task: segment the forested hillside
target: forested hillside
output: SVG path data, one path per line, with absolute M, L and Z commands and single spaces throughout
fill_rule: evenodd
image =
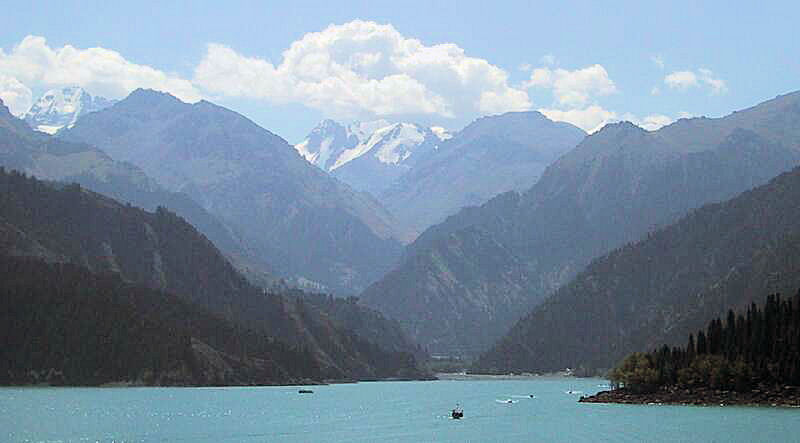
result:
M 670 347 L 666 345 L 647 353 L 633 353 L 609 374 L 611 381 L 632 391 L 640 393 L 650 392 L 671 387 L 725 389 L 723 390 L 749 391 L 761 385 L 787 385 L 800 386 L 800 292 L 793 297 L 783 298 L 779 295 L 769 295 L 762 307 L 753 302 L 745 311 L 737 313 L 729 309 L 724 321 L 719 317 L 712 320 L 705 329 L 689 336 L 687 344 L 683 347 Z
M 302 297 L 277 294 L 269 295 L 262 289 L 250 285 L 209 241 L 181 218 L 162 207 L 153 214 L 87 191 L 76 184 L 66 185 L 44 183 L 19 173 L 0 171 L 0 244 L 3 254 L 38 258 L 50 262 L 76 264 L 97 274 L 114 273 L 124 281 L 173 294 L 236 325 L 278 339 L 291 347 L 304 348 L 313 356 L 322 377 L 330 379 L 348 379 L 421 376 L 413 356 L 414 349 L 403 341 L 395 344 L 402 352 L 386 350 L 371 342 L 369 337 L 358 335 L 320 309 L 305 304 Z M 375 315 L 362 308 L 361 312 L 373 319 Z M 379 316 L 373 324 L 383 325 Z M 390 332 L 383 337 L 394 337 Z
M 263 334 L 236 326 L 172 295 L 125 282 L 113 273 L 94 274 L 82 267 L 66 263 L 46 263 L 37 259 L 0 255 L 0 328 L 2 339 L 0 350 L 0 384 L 19 384 L 42 383 L 72 385 L 93 385 L 111 382 L 125 382 L 150 385 L 218 385 L 299 383 L 324 378 L 316 360 L 307 350 L 290 347 Z
M 755 189 L 724 203 L 706 205 L 672 225 L 649 235 L 641 241 L 624 246 L 595 261 L 584 271 L 512 328 L 511 332 L 477 362 L 474 370 L 495 372 L 520 371 L 547 371 L 580 367 L 593 369 L 612 368 L 628 353 L 654 348 L 665 343 L 671 346 L 682 342 L 689 333 L 702 327 L 712 318 L 723 315 L 730 309 L 743 309 L 766 294 L 778 292 L 787 293 L 800 286 L 800 192 L 800 168 L 796 168 Z
M 655 131 L 647 131 L 628 122 L 605 125 L 551 165 L 534 186 L 520 195 L 505 193 L 478 207 L 468 208 L 427 230 L 407 249 L 401 264 L 360 295 L 364 303 L 398 320 L 413 338 L 437 353 L 474 353 L 475 343 L 500 338 L 496 331 L 512 327 L 514 313 L 519 318 L 585 269 L 592 260 L 674 222 L 690 211 L 707 203 L 723 201 L 766 182 L 800 163 L 800 92 L 794 92 L 720 118 L 683 119 Z M 571 335 L 572 329 L 559 329 L 563 334 Z

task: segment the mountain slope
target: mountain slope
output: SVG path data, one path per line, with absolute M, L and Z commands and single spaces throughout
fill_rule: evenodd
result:
M 628 245 L 594 261 L 587 269 L 516 325 L 506 337 L 476 363 L 476 371 L 549 371 L 568 367 L 611 368 L 630 352 L 650 350 L 663 343 L 676 345 L 711 319 L 723 315 L 730 309 L 741 309 L 770 293 L 792 293 L 800 282 L 800 204 L 800 167 L 776 178 L 767 184 L 720 204 L 707 205 L 668 227 L 635 244 Z
M 220 385 L 296 383 L 323 378 L 314 357 L 259 334 L 237 327 L 173 296 L 124 282 L 112 274 L 96 275 L 79 266 L 61 263 L 49 264 L 28 258 L 10 257 L 0 253 L 0 270 L 4 276 L 0 283 L 0 385 L 45 383 L 60 385 L 93 385 L 112 382 L 126 382 L 149 385 Z
M 400 223 L 418 233 L 454 214 L 463 207 L 481 204 L 500 193 L 514 190 L 523 191 L 533 185 L 548 165 L 581 141 L 586 134 L 581 130 L 567 123 L 553 122 L 537 112 L 519 112 L 486 117 L 477 120 L 447 140 L 438 144 L 436 149 L 430 150 L 417 161 L 412 168 L 379 196 L 379 200 L 397 217 Z
M 66 139 L 81 141 L 100 146 L 114 158 L 135 164 L 170 190 L 184 192 L 236 230 L 258 255 L 269 258 L 279 274 L 302 277 L 319 282 L 338 292 L 354 292 L 380 276 L 397 258 L 400 248 L 392 218 L 379 204 L 366 194 L 355 191 L 304 161 L 287 142 L 236 113 L 204 101 L 194 104 L 186 104 L 167 94 L 152 91 L 138 90 L 110 108 L 85 116 L 63 135 Z
M 16 172 L 0 171 L 0 253 L 13 256 L 33 257 L 52 262 L 69 263 L 81 266 L 96 274 L 113 273 L 124 281 L 175 295 L 234 324 L 277 339 L 291 346 L 307 349 L 312 355 L 321 377 L 354 379 L 396 376 L 420 376 L 411 353 L 389 351 L 346 329 L 342 323 L 331 319 L 324 311 L 305 304 L 301 297 L 290 297 L 279 294 L 270 295 L 248 283 L 213 245 L 180 217 L 162 208 L 150 213 L 85 190 L 75 183 L 59 189 Z
M 268 265 L 255 259 L 246 251 L 238 238 L 223 224 L 185 194 L 168 191 L 159 186 L 140 169 L 131 164 L 115 161 L 101 150 L 83 143 L 74 143 L 33 131 L 23 121 L 12 116 L 6 107 L 0 103 L 0 166 L 24 172 L 42 179 L 78 183 L 94 191 L 152 211 L 161 206 L 169 208 L 188 220 L 199 229 L 219 247 L 242 263 L 255 262 L 260 269 L 268 269 Z
M 364 303 L 400 321 L 411 335 L 424 346 L 445 340 L 416 332 L 410 325 L 422 321 L 433 327 L 444 319 L 460 325 L 458 311 L 423 313 L 418 310 L 403 311 L 393 300 L 414 299 L 410 306 L 423 306 L 438 298 L 451 305 L 462 303 L 466 293 L 475 291 L 488 299 L 513 300 L 512 310 L 520 316 L 582 270 L 591 260 L 627 242 L 634 241 L 656 228 L 671 223 L 690 210 L 708 202 L 721 201 L 763 183 L 800 162 L 800 147 L 796 133 L 800 123 L 800 93 L 793 93 L 719 119 L 685 119 L 654 132 L 647 132 L 629 123 L 612 124 L 590 136 L 548 168 L 536 185 L 518 197 L 500 196 L 478 208 L 469 208 L 424 232 L 409 248 L 401 265 L 362 294 Z M 458 352 L 469 338 L 480 331 L 466 325 L 446 335 L 449 345 L 432 352 Z M 454 277 L 440 269 L 476 269 L 485 252 L 489 251 L 496 268 L 505 272 L 488 275 L 470 272 Z M 450 244 L 472 244 L 468 251 L 447 253 Z M 490 289 L 500 274 L 512 280 L 498 290 Z M 425 260 L 438 261 L 437 266 L 416 266 Z M 389 282 L 396 274 L 404 277 Z M 495 331 L 509 325 L 494 326 Z

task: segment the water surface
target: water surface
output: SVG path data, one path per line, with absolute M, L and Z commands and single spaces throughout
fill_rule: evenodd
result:
M 640 441 L 765 442 L 798 441 L 800 434 L 800 409 L 749 407 L 699 407 L 691 406 L 578 404 L 579 391 L 588 395 L 602 389 L 603 379 L 532 378 L 528 379 L 413 382 L 380 382 L 310 387 L 314 394 L 298 394 L 298 387 L 207 388 L 0 388 L 0 441 L 17 442 L 262 442 L 285 441 L 335 442 L 489 442 L 494 441 L 513 442 Z M 458 402 L 466 412 L 463 420 L 450 420 L 449 412 Z

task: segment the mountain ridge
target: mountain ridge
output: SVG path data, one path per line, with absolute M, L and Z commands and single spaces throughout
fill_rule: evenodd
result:
M 208 239 L 177 215 L 161 207 L 151 213 L 86 190 L 79 185 L 47 184 L 14 171 L 0 170 L 0 254 L 34 258 L 78 266 L 95 275 L 115 275 L 117 280 L 175 296 L 200 310 L 206 310 L 232 326 L 268 336 L 296 349 L 306 348 L 319 368 L 318 376 L 324 378 L 368 379 L 392 376 L 421 376 L 412 354 L 416 351 L 393 326 L 374 313 L 350 307 L 347 315 L 327 315 L 322 305 L 304 301 L 306 295 L 301 292 L 287 293 L 270 293 L 249 283 Z M 368 322 L 370 331 L 379 330 L 395 348 L 387 350 L 347 328 L 359 320 Z
M 656 131 L 648 132 L 629 123 L 612 124 L 587 137 L 574 149 L 549 166 L 537 183 L 517 197 L 512 194 L 501 195 L 479 207 L 467 208 L 424 233 L 408 247 L 402 263 L 361 295 L 364 303 L 400 321 L 408 333 L 424 346 L 437 344 L 436 352 L 458 353 L 472 345 L 465 337 L 482 336 L 488 330 L 496 331 L 510 325 L 476 328 L 460 327 L 434 341 L 434 335 L 420 336 L 411 325 L 421 321 L 436 331 L 436 324 L 420 312 L 399 310 L 392 300 L 408 297 L 428 302 L 437 299 L 454 306 L 474 291 L 485 296 L 495 293 L 500 304 L 512 299 L 519 317 L 577 274 L 594 258 L 673 222 L 692 209 L 709 202 L 725 200 L 745 190 L 762 184 L 800 162 L 800 148 L 793 128 L 800 126 L 800 94 L 796 93 L 754 106 L 721 119 L 696 119 L 681 121 Z M 493 275 L 465 273 L 459 278 L 444 270 L 473 269 L 483 253 L 490 250 L 498 272 Z M 501 287 L 491 290 L 500 274 L 510 278 Z M 470 249 L 456 253 L 449 245 L 470 244 Z M 457 314 L 444 311 L 435 316 L 457 320 Z M 437 265 L 419 266 L 424 260 Z
M 800 190 L 800 168 L 795 168 L 763 185 L 722 203 L 708 204 L 684 217 L 677 222 L 595 260 L 581 273 L 523 319 L 492 349 L 481 356 L 474 369 L 479 372 L 542 371 L 580 367 L 595 370 L 612 367 L 632 351 L 647 351 L 663 344 L 674 345 L 682 343 L 686 336 L 731 309 L 739 310 L 773 293 L 792 294 L 800 281 L 800 233 L 794 221 L 799 215 L 796 203 Z
M 169 94 L 140 89 L 111 107 L 84 117 L 62 136 L 69 140 L 82 141 L 101 146 L 113 157 L 134 163 L 168 189 L 184 192 L 228 225 L 261 256 L 269 258 L 277 274 L 320 282 L 327 288 L 343 295 L 354 293 L 379 276 L 392 264 L 400 252 L 399 234 L 391 214 L 369 195 L 354 190 L 307 163 L 286 141 L 235 112 L 205 101 L 187 105 Z

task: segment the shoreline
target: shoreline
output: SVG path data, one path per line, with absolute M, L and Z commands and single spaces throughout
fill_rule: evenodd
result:
M 263 387 L 294 387 L 317 386 L 382 382 L 434 381 L 439 380 L 433 376 L 417 378 L 391 377 L 380 379 L 352 379 L 296 380 L 285 382 L 246 384 L 150 384 L 139 381 L 114 381 L 97 384 L 72 384 L 50 383 L 45 382 L 39 383 L 15 384 L 0 384 L 0 388 L 29 388 L 33 389 L 42 388 L 240 388 Z
M 586 403 L 605 403 L 655 405 L 661 404 L 668 405 L 719 406 L 750 406 L 800 408 L 800 387 L 783 385 L 782 386 L 768 387 L 761 386 L 750 391 L 742 392 L 704 388 L 696 388 L 688 389 L 671 387 L 650 393 L 635 393 L 623 388 L 607 391 L 601 391 L 593 395 L 580 398 L 579 402 Z
M 455 380 L 522 380 L 541 379 L 556 378 L 575 377 L 575 376 L 565 372 L 548 373 L 540 374 L 477 374 L 471 373 L 459 372 L 457 373 L 436 373 L 435 376 L 438 380 L 446 380 L 450 381 Z

